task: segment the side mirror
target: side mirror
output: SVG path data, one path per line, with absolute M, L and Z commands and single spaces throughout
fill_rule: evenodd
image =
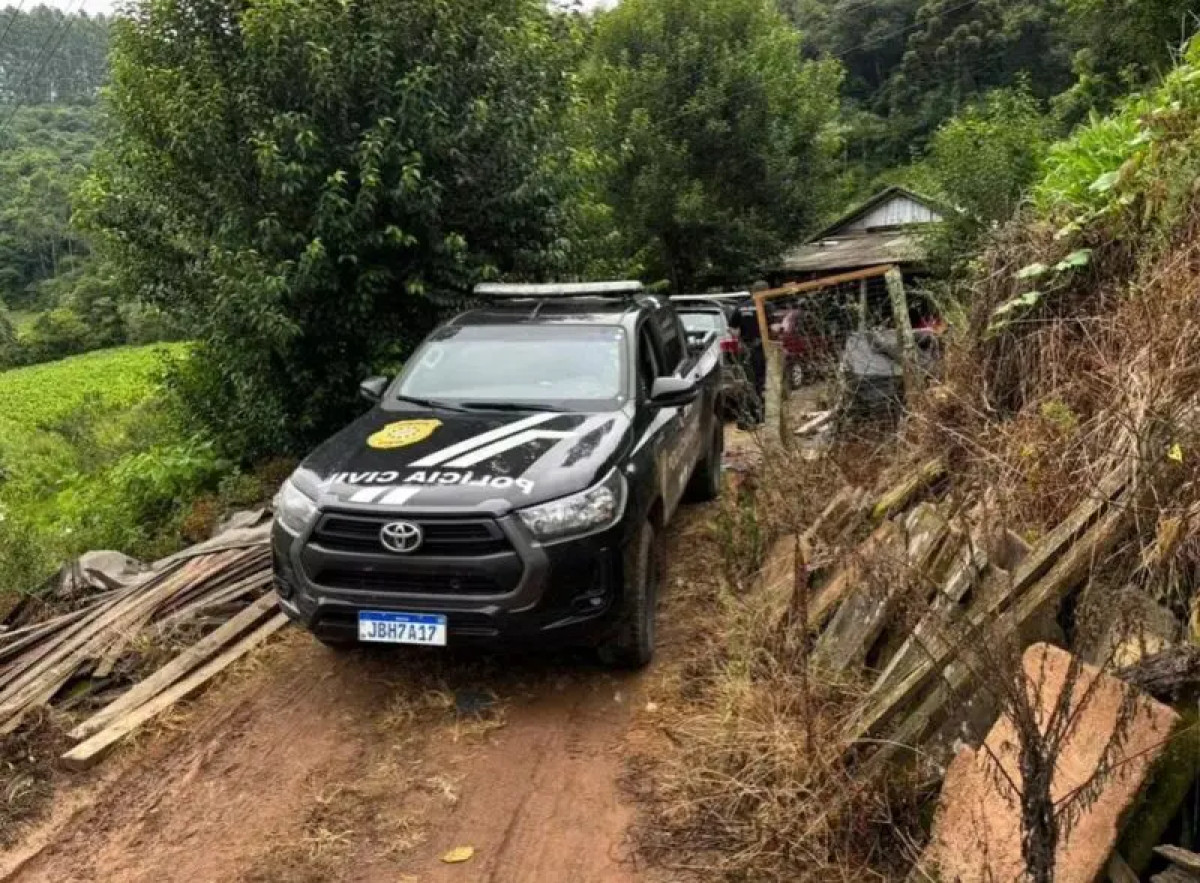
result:
M 699 396 L 701 389 L 698 381 L 684 378 L 666 377 L 660 377 L 655 380 L 651 390 L 650 403 L 662 407 L 680 407 L 691 403 Z
M 373 404 L 377 403 L 381 400 L 389 382 L 389 378 L 382 376 L 372 376 L 362 381 L 359 388 L 360 396 Z

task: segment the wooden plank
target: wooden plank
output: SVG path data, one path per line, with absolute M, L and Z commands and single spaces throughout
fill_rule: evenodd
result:
M 1086 529 L 1104 509 L 1112 498 L 1123 490 L 1129 475 L 1127 468 L 1117 468 L 1104 478 L 1093 495 L 1084 500 L 1066 519 L 1037 544 L 1019 564 L 1006 591 L 984 613 L 985 618 L 997 616 L 1005 610 L 1012 599 L 1020 596 L 1045 572 L 1050 563 Z M 935 646 L 916 644 L 910 648 L 908 662 L 916 662 L 903 676 L 899 671 L 877 681 L 871 695 L 883 697 L 894 690 L 897 705 L 891 706 L 893 712 L 900 702 L 912 699 L 906 693 L 909 688 L 920 691 L 928 677 L 945 667 L 954 649 L 946 642 L 937 641 Z M 959 600 L 969 584 L 964 573 L 960 586 L 947 586 L 949 594 Z M 886 713 L 887 700 L 879 698 L 872 705 L 878 713 Z M 930 639 L 934 632 L 932 626 L 918 638 Z
M 191 694 L 243 656 L 259 646 L 290 622 L 285 614 L 279 613 L 265 624 L 244 637 L 224 652 L 153 698 L 115 721 L 66 753 L 61 758 L 64 763 L 75 769 L 86 769 L 98 762 L 108 750 L 140 726 Z
M 1031 584 L 1026 579 L 1019 582 L 1015 576 L 1009 591 L 972 607 L 967 616 L 964 633 L 957 642 L 946 642 L 934 649 L 919 665 L 886 692 L 870 695 L 862 713 L 853 721 L 848 731 L 849 742 L 854 743 L 877 731 L 913 702 L 957 655 L 959 645 L 982 639 L 979 633 L 995 622 L 995 634 L 1001 637 L 1015 633 L 1018 628 L 1055 600 L 1059 600 L 1084 577 L 1097 558 L 1109 550 L 1128 530 L 1133 520 L 1132 508 L 1126 500 L 1117 502 L 1068 549 L 1069 533 L 1055 531 L 1042 542 L 1055 547 L 1058 558 L 1042 578 Z M 1049 557 L 1046 549 L 1039 543 L 1029 560 Z M 1037 572 L 1035 567 L 1024 568 L 1025 575 Z M 1068 522 L 1077 522 L 1082 519 L 1069 518 Z M 1089 500 L 1081 509 L 1091 507 Z
M 262 569 L 266 566 L 269 559 L 266 549 L 257 549 L 224 552 L 221 559 L 214 559 L 222 562 L 220 567 L 214 567 L 205 578 L 195 580 L 192 584 L 183 589 L 163 605 L 161 612 L 168 613 L 186 605 L 192 600 L 220 587 L 241 579 Z
M 71 731 L 70 739 L 81 740 L 102 729 L 119 716 L 150 700 L 253 627 L 278 606 L 278 601 L 273 592 L 264 596 L 195 644 L 183 651 L 164 666 L 134 686 L 128 691 Z
M 907 581 L 899 578 L 888 578 L 882 592 L 873 592 L 871 586 L 859 584 L 856 592 L 843 603 L 818 641 L 814 653 L 814 665 L 829 671 L 844 672 L 857 665 L 861 665 L 893 614 Z M 924 505 L 913 512 L 903 532 L 891 522 L 884 522 L 894 527 L 893 537 L 866 554 L 878 557 L 891 555 L 902 567 L 920 571 L 924 569 L 948 532 L 948 525 L 933 505 Z
M 20 664 L 6 668 L 0 676 L 0 698 L 17 682 L 21 681 L 52 663 L 69 643 L 104 618 L 107 613 L 118 608 L 139 589 L 145 587 L 139 586 L 131 587 L 109 603 L 88 611 L 88 615 L 78 620 L 67 623 L 55 633 L 48 636 L 27 654 L 19 660 Z
M 183 622 L 193 618 L 209 609 L 238 599 L 247 594 L 271 585 L 273 577 L 270 568 L 251 575 L 227 587 L 215 589 L 207 594 L 194 599 L 186 606 L 176 610 L 153 625 L 160 632 L 168 631 Z
M 903 481 L 880 496 L 872 508 L 871 517 L 877 524 L 906 507 L 915 496 L 942 478 L 946 473 L 946 467 L 938 457 L 924 463 Z
M 901 271 L 894 267 L 886 272 L 885 279 L 892 311 L 894 327 L 900 340 L 902 357 L 902 365 L 906 402 L 912 398 L 923 384 L 916 363 L 916 344 L 909 314 L 909 305 Z
M 878 528 L 852 553 L 848 556 L 849 560 L 841 566 L 824 585 L 812 592 L 808 606 L 808 631 L 813 632 L 821 628 L 829 617 L 833 615 L 848 594 L 858 583 L 862 576 L 861 567 L 862 556 L 872 553 L 881 546 L 897 541 L 898 527 L 889 521 Z M 789 614 L 796 605 L 794 599 L 789 608 Z
M 799 436 L 805 436 L 813 433 L 822 428 L 831 422 L 835 413 L 832 409 L 818 413 L 809 419 L 798 428 L 794 430 L 794 435 Z
M 31 647 L 46 639 L 50 635 L 95 612 L 91 607 L 81 609 L 42 622 L 35 625 L 16 630 L 0 642 L 0 663 L 15 659 Z
M 955 614 L 961 601 L 987 565 L 986 553 L 976 537 L 968 536 L 960 547 L 945 583 L 936 594 L 930 607 L 920 619 L 905 642 L 883 669 L 872 687 L 873 692 L 880 693 L 888 690 L 940 647 L 943 635 L 949 632 L 956 618 Z
M 806 282 L 788 285 L 775 289 L 769 289 L 757 292 L 753 296 L 763 342 L 769 341 L 769 328 L 766 317 L 765 306 L 766 301 L 783 297 L 806 293 L 837 285 L 885 275 L 895 265 L 884 265 L 820 278 Z
M 1175 866 L 1190 873 L 1200 875 L 1200 855 L 1184 848 L 1172 845 L 1161 845 L 1154 848 L 1154 853 L 1165 859 Z
M 82 661 L 91 657 L 111 641 L 114 630 L 149 606 L 154 605 L 174 591 L 189 577 L 190 568 L 186 565 L 156 585 L 134 587 L 130 596 L 103 608 L 95 619 L 90 619 L 81 625 L 81 629 L 30 670 L 23 672 L 8 685 L 0 696 L 0 724 L 8 728 L 33 706 L 52 684 L 60 684 L 76 670 Z
M 858 488 L 850 486 L 844 486 L 830 501 L 818 517 L 806 530 L 803 536 L 806 542 L 811 543 L 817 538 L 818 534 L 828 526 L 832 527 L 835 531 L 844 526 L 843 521 L 851 516 L 857 497 L 862 494 Z

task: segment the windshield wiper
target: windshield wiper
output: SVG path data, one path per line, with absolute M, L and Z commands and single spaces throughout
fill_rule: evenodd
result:
M 546 404 L 523 404 L 507 402 L 463 402 L 463 408 L 474 410 L 488 410 L 506 412 L 520 412 L 524 411 L 566 413 L 568 409 Z
M 436 410 L 444 410 L 465 413 L 468 409 L 465 407 L 433 399 L 429 399 L 399 395 L 394 398 L 399 401 L 416 405 Z

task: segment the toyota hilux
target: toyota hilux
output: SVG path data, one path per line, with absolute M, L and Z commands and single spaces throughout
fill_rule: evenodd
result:
M 570 643 L 595 645 L 610 665 L 644 666 L 653 655 L 662 532 L 683 499 L 712 500 L 720 492 L 723 443 L 720 348 L 716 335 L 689 343 L 678 314 L 666 299 L 645 293 L 638 282 L 545 285 L 480 285 L 475 292 L 485 306 L 463 313 L 432 332 L 395 378 L 369 377 L 360 387 L 374 407 L 310 453 L 276 496 L 272 546 L 276 588 L 283 611 L 328 644 Z

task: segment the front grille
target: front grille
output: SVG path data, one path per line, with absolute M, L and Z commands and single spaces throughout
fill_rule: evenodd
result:
M 478 572 L 451 572 L 411 571 L 391 572 L 337 568 L 329 568 L 318 572 L 315 582 L 336 589 L 408 594 L 443 595 L 494 595 L 506 593 L 512 587 L 506 587 L 490 575 Z
M 447 519 L 421 518 L 401 519 L 396 516 L 374 515 L 354 515 L 336 513 L 324 515 L 314 531 L 310 541 L 326 549 L 353 552 L 386 552 L 379 539 L 380 530 L 384 525 L 399 520 L 408 520 L 421 526 L 425 538 L 420 548 L 408 557 L 435 556 L 476 556 L 493 554 L 510 550 L 511 544 L 495 522 L 489 519 Z

